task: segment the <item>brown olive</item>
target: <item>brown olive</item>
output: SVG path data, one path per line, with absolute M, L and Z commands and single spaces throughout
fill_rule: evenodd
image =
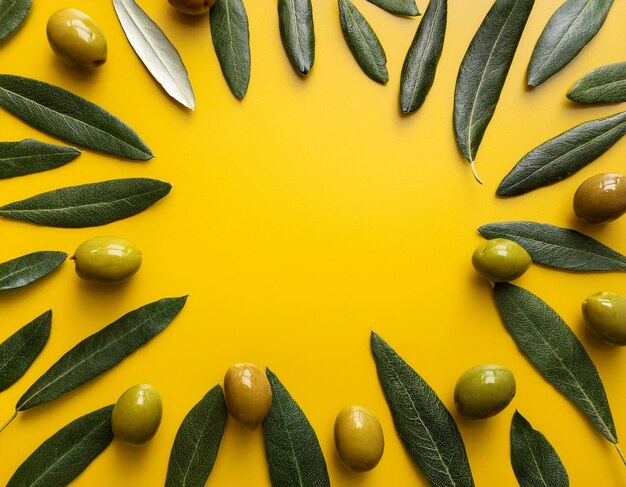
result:
M 580 218 L 591 223 L 602 223 L 614 220 L 626 213 L 626 177 L 620 174 L 610 173 L 594 175 L 582 183 L 575 193 L 573 206 L 575 214 Z
M 349 469 L 356 472 L 362 472 L 371 470 L 378 464 L 382 456 L 384 448 L 384 439 L 382 427 L 374 414 L 367 409 L 357 405 L 344 407 L 337 416 L 334 427 L 335 444 L 342 463 Z
M 201 15 L 207 13 L 214 4 L 216 0 L 168 0 L 171 5 L 179 12 L 188 15 Z
M 223 385 L 225 400 L 230 414 L 241 423 L 251 429 L 257 428 L 263 421 L 269 412 L 272 402 L 272 390 L 266 375 L 260 368 L 253 364 L 247 363 L 239 363 L 229 368 L 225 375 Z

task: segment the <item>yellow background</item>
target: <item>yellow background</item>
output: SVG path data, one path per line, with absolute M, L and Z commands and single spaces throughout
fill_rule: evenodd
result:
M 55 401 L 21 414 L 0 436 L 0 483 L 6 482 L 21 462 L 45 439 L 76 417 L 113 402 L 129 386 L 146 381 L 161 390 L 165 411 L 160 431 L 150 443 L 136 449 L 114 442 L 74 483 L 78 486 L 159 486 L 164 482 L 171 445 L 183 417 L 235 361 L 268 364 L 299 403 L 318 434 L 334 486 L 394 487 L 428 485 L 401 445 L 380 389 L 369 349 L 369 334 L 373 328 L 426 379 L 454 414 L 463 435 L 477 486 L 516 486 L 509 459 L 509 426 L 516 408 L 553 443 L 569 473 L 572 487 L 626 486 L 626 471 L 613 447 L 522 356 L 500 322 L 487 283 L 475 274 L 469 257 L 481 239 L 475 229 L 487 222 L 529 219 L 579 229 L 626 253 L 626 218 L 604 226 L 586 226 L 572 218 L 571 199 L 578 184 L 595 173 L 624 170 L 625 140 L 566 182 L 506 201 L 493 196 L 499 181 L 528 150 L 578 123 L 618 112 L 624 105 L 577 107 L 563 96 L 574 81 L 596 66 L 626 60 L 626 3 L 616 1 L 601 32 L 569 66 L 535 90 L 525 89 L 526 65 L 539 34 L 561 0 L 537 0 L 521 41 L 498 106 L 478 154 L 476 167 L 486 183 L 478 186 L 457 149 L 452 127 L 452 102 L 457 71 L 464 52 L 492 2 L 487 0 L 450 0 L 447 36 L 434 85 L 422 109 L 408 117 L 400 115 L 398 99 L 401 65 L 420 20 L 395 17 L 362 0 L 354 2 L 374 28 L 387 52 L 390 82 L 381 87 L 361 73 L 341 34 L 336 1 L 315 1 L 316 61 L 310 76 L 301 80 L 289 63 L 280 40 L 275 1 L 247 1 L 252 61 L 250 89 L 243 103 L 231 96 L 214 53 L 207 16 L 196 19 L 180 17 L 164 0 L 144 0 L 140 3 L 171 39 L 185 60 L 197 96 L 197 109 L 192 114 L 169 99 L 149 75 L 128 44 L 109 1 L 36 0 L 24 27 L 0 46 L 1 71 L 40 79 L 66 88 L 105 107 L 136 129 L 157 157 L 148 163 L 127 162 L 88 151 L 71 164 L 53 171 L 0 182 L 0 204 L 63 186 L 123 177 L 157 177 L 176 185 L 170 195 L 143 214 L 99 228 L 53 229 L 0 220 L 0 262 L 35 250 L 74 250 L 80 242 L 97 235 L 116 234 L 134 241 L 144 252 L 144 266 L 134 278 L 122 286 L 100 287 L 79 281 L 69 260 L 57 273 L 27 288 L 0 295 L 0 341 L 50 307 L 55 311 L 50 342 L 25 377 L 0 396 L 0 420 L 11 415 L 15 403 L 28 386 L 70 347 L 132 309 L 162 297 L 191 294 L 186 308 L 165 332 L 106 374 Z M 535 266 L 517 282 L 542 297 L 569 323 L 592 357 L 604 382 L 620 437 L 626 438 L 626 350 L 605 347 L 586 335 L 579 304 L 588 294 L 605 289 L 626 294 L 624 273 L 576 275 Z M 82 73 L 64 66 L 52 53 L 45 38 L 45 21 L 56 9 L 71 6 L 87 11 L 105 31 L 109 44 L 109 61 L 95 73 Z M 518 395 L 503 413 L 482 423 L 465 420 L 454 411 L 452 392 L 458 376 L 471 366 L 492 361 L 510 367 L 517 377 Z M 385 455 L 374 472 L 352 475 L 340 466 L 331 435 L 336 412 L 350 403 L 362 404 L 378 414 L 386 435 Z M 269 486 L 261 429 L 249 433 L 229 419 L 209 487 Z M 31 137 L 54 142 L 3 111 L 0 115 L 3 142 Z

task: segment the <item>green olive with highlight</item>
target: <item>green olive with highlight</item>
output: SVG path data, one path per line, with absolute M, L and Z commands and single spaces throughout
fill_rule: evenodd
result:
M 70 66 L 91 69 L 96 68 L 104 64 L 107 59 L 107 41 L 102 31 L 92 18 L 83 12 L 73 8 L 67 8 L 55 12 L 49 19 L 47 25 L 47 35 L 50 46 L 57 56 Z
M 266 374 L 257 366 L 250 363 L 238 363 L 228 369 L 225 375 L 223 383 L 224 395 L 229 413 L 242 424 L 252 430 L 256 429 L 263 421 L 268 414 L 272 404 L 272 389 Z
M 171 6 L 175 8 L 179 12 L 186 15 L 202 15 L 207 13 L 214 4 L 216 0 L 168 0 Z
M 475 269 L 484 277 L 493 282 L 506 282 L 514 280 L 520 277 L 528 270 L 532 263 L 532 259 L 526 250 L 518 244 L 510 240 L 501 238 L 496 238 L 484 242 L 479 245 L 474 252 L 472 258 L 472 263 Z
M 582 313 L 586 324 L 591 333 L 604 342 L 613 345 L 626 345 L 626 297 L 613 292 L 603 291 L 591 295 L 582 302 Z
M 590 223 L 604 223 L 617 219 L 626 213 L 626 178 L 624 175 L 612 173 L 606 173 L 593 176 L 582 183 L 577 190 L 574 196 L 573 207 L 576 215 L 583 220 Z
M 142 263 L 142 254 L 136 245 L 125 239 L 113 236 L 100 236 L 88 240 L 79 245 L 72 258 L 75 262 L 76 273 L 82 278 L 92 282 L 113 284 L 125 281 L 138 271 Z
M 150 384 L 139 384 L 130 388 L 123 393 L 115 404 L 112 412 L 111 425 L 115 438 L 132 445 L 137 445 L 147 442 L 155 435 L 161 422 L 163 409 L 161 397 L 157 390 Z
M 343 464 L 350 470 L 357 472 L 363 472 L 371 470 L 379 463 L 384 451 L 384 437 L 382 428 L 378 419 L 372 412 L 362 406 L 354 405 L 343 408 L 337 415 L 334 426 L 334 433 L 336 449 Z
M 464 416 L 474 419 L 484 419 L 495 415 L 504 409 L 512 400 L 516 392 L 516 383 L 512 372 L 508 369 L 499 365 L 489 364 L 483 364 L 470 368 L 457 381 L 454 392 L 454 400 L 458 412 Z

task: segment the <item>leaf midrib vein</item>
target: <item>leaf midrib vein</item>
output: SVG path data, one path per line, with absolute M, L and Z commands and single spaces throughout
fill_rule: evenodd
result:
M 302 476 L 300 469 L 299 462 L 293 443 L 290 430 L 286 420 L 286 416 L 284 410 L 282 401 L 282 397 L 280 394 L 277 398 L 280 411 L 280 417 L 283 423 L 289 444 L 292 454 L 296 471 L 298 478 L 298 484 L 300 487 L 304 487 Z
M 1 277 L 0 280 L 0 289 L 2 289 L 2 283 L 7 280 L 16 275 L 22 273 L 24 273 L 30 270 L 50 263 L 51 262 L 42 260 L 26 267 L 22 267 L 11 273 Z M 47 274 L 43 274 L 45 275 L 40 276 L 35 279 L 36 280 L 42 277 Z M 54 270 L 57 266 L 51 270 Z
M 411 90 L 412 94 L 411 99 L 414 99 L 415 95 L 418 90 L 418 79 L 422 71 L 422 68 L 425 61 L 426 55 L 430 50 L 430 45 L 434 36 L 435 27 L 436 21 L 438 18 L 438 14 L 441 8 L 442 1 L 436 0 L 436 9 L 433 15 L 432 19 L 432 23 L 428 26 L 429 30 L 426 42 L 424 46 L 417 70 L 417 73 L 415 77 L 415 81 Z
M 540 479 L 545 487 L 549 487 L 549 486 L 545 479 L 534 452 L 532 439 L 528 437 L 525 427 L 522 428 L 522 433 L 526 439 L 529 446 L 529 449 L 531 456 L 533 462 L 539 475 Z
M 347 2 L 350 0 L 340 0 L 345 4 L 347 12 L 359 35 L 361 39 L 363 44 L 366 48 L 367 53 L 370 60 L 379 77 L 382 79 L 383 78 L 383 74 L 380 70 L 374 54 L 359 24 L 356 20 L 352 12 L 352 8 L 357 8 Z
M 30 340 L 36 335 L 39 330 L 44 324 L 44 320 L 42 320 L 34 329 L 31 334 L 26 337 L 23 341 L 22 345 L 18 348 L 5 360 L 3 364 L 0 365 L 0 374 L 10 363 L 17 354 L 28 345 L 30 345 Z

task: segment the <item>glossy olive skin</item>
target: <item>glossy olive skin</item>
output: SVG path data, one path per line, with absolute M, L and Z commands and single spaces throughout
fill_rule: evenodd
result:
M 575 194 L 573 206 L 575 214 L 580 218 L 591 223 L 602 223 L 614 220 L 626 213 L 626 178 L 624 175 L 611 173 L 596 175 L 588 179 L 580 185 Z
M 77 274 L 82 278 L 93 282 L 114 284 L 126 280 L 138 271 L 142 262 L 142 255 L 140 250 L 131 242 L 123 238 L 111 236 L 100 236 L 88 240 L 79 245 L 71 259 L 75 260 Z
M 504 367 L 492 364 L 485 364 L 473 367 L 466 371 L 459 379 L 455 387 L 454 396 L 455 404 L 459 413 L 472 419 L 483 419 L 493 416 L 503 410 L 512 400 L 516 392 L 516 383 L 512 372 Z
M 532 264 L 532 260 L 526 250 L 516 243 L 510 240 L 501 238 L 498 238 L 482 242 L 475 250 L 472 257 L 472 263 L 475 269 L 484 277 L 493 282 L 507 282 L 518 278 L 525 273 Z
M 626 297 L 613 292 L 604 291 L 593 294 L 583 301 L 582 306 L 582 313 L 588 328 L 592 333 L 606 343 L 614 345 L 626 345 Z
M 116 438 L 131 445 L 138 445 L 144 443 L 152 438 L 158 430 L 161 421 L 163 408 L 161 398 L 157 390 L 149 384 L 139 384 L 130 388 L 121 395 L 113 408 L 111 421 L 113 432 Z
M 253 364 L 247 363 L 239 363 L 229 368 L 225 375 L 223 383 L 224 394 L 229 413 L 242 424 L 253 430 L 261 424 L 269 412 L 272 402 L 272 390 L 266 375 L 260 368 Z
M 107 43 L 104 34 L 95 22 L 86 14 L 78 9 L 67 8 L 55 12 L 49 19 L 47 25 L 47 35 L 50 45 L 55 53 L 66 63 L 71 66 L 90 69 L 99 67 L 107 61 Z
M 216 0 L 168 0 L 170 4 L 179 12 L 188 15 L 202 15 L 207 13 L 214 4 Z
M 366 408 L 356 405 L 345 407 L 339 412 L 335 421 L 334 430 L 335 443 L 337 451 L 342 462 L 348 469 L 357 472 L 363 472 L 371 470 L 380 462 L 384 449 L 384 439 L 382 427 L 374 414 Z

